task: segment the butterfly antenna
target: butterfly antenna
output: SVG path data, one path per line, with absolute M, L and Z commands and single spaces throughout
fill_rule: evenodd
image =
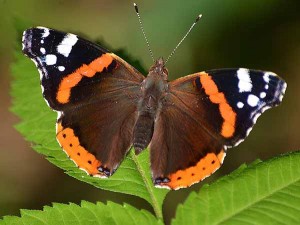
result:
M 150 45 L 144 30 L 143 25 L 139 12 L 138 7 L 136 3 L 133 3 L 136 13 L 138 17 L 139 22 L 141 30 L 145 39 L 148 49 L 150 53 L 151 57 L 154 63 L 155 60 L 154 59 L 153 53 L 150 47 Z
M 201 13 L 196 19 L 187 32 L 177 45 L 173 50 L 169 56 L 168 57 L 165 63 L 166 64 L 173 55 L 177 49 L 185 39 L 197 23 L 200 19 L 202 17 Z

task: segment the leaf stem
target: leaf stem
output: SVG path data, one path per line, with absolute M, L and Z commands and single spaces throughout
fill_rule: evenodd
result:
M 140 173 L 145 184 L 146 188 L 148 191 L 152 202 L 152 206 L 154 210 L 154 212 L 157 218 L 163 220 L 162 210 L 153 192 L 153 184 L 148 180 L 144 171 L 142 168 L 141 164 L 140 164 L 136 155 L 133 151 L 130 152 L 131 156 L 136 165 L 138 170 Z

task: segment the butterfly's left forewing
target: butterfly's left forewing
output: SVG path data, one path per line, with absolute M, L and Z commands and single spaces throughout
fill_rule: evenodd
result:
M 43 95 L 46 101 L 51 108 L 58 112 L 58 116 L 56 128 L 58 142 L 67 154 L 78 166 L 89 174 L 95 176 L 108 177 L 116 170 L 132 143 L 133 129 L 137 114 L 137 102 L 141 83 L 144 78 L 140 73 L 120 58 L 107 50 L 73 34 L 61 32 L 43 27 L 27 29 L 23 35 L 23 52 L 34 61 L 39 70 Z
M 153 136 L 150 147 L 151 151 L 151 163 L 155 184 L 160 187 L 167 187 L 172 189 L 176 189 L 189 186 L 204 179 L 220 167 L 225 156 L 226 149 L 242 142 L 249 133 L 256 121 L 263 111 L 271 107 L 277 106 L 281 101 L 286 88 L 286 83 L 279 77 L 273 73 L 246 69 L 224 69 L 222 70 L 215 70 L 193 74 L 176 80 L 169 83 L 170 93 L 166 96 L 164 104 L 156 122 Z M 161 154 L 160 158 L 156 157 L 157 154 Z

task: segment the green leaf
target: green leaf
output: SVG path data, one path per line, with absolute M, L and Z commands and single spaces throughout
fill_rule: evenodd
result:
M 16 60 L 12 67 L 12 73 L 14 77 L 11 93 L 13 97 L 13 104 L 12 111 L 21 118 L 21 122 L 16 126 L 17 130 L 21 132 L 27 140 L 33 143 L 33 148 L 38 152 L 44 155 L 50 162 L 66 171 L 66 173 L 75 178 L 93 185 L 102 189 L 134 195 L 142 198 L 149 202 L 153 207 L 155 213 L 158 218 L 162 218 L 162 203 L 168 191 L 155 188 L 150 177 L 149 152 L 150 151 L 146 150 L 138 156 L 131 151 L 113 176 L 108 179 L 103 179 L 91 177 L 84 172 L 78 169 L 72 161 L 68 159 L 67 155 L 63 152 L 56 141 L 55 127 L 56 117 L 56 113 L 50 110 L 43 99 L 40 86 L 38 71 L 33 62 L 23 55 L 21 51 L 21 40 L 20 38 L 15 55 Z
M 83 201 L 80 206 L 72 203 L 67 205 L 63 204 L 54 203 L 53 207 L 45 206 L 43 211 L 35 210 L 21 210 L 21 217 L 9 216 L 4 217 L 0 222 L 1 225 L 10 224 L 10 225 L 14 224 L 49 225 L 56 225 L 60 224 L 69 225 L 97 225 L 95 224 L 104 225 L 108 224 L 137 225 L 143 224 L 156 225 L 161 225 L 163 224 L 161 220 L 157 220 L 151 213 L 145 210 L 139 210 L 127 204 L 121 205 L 115 203 L 109 202 L 106 204 L 100 203 L 94 204 Z
M 192 193 L 184 203 L 178 206 L 175 219 L 172 222 L 173 225 L 190 224 L 210 224 L 208 225 L 218 224 L 300 224 L 300 152 L 294 152 L 263 162 L 257 161 L 247 167 L 243 166 L 236 171 L 212 184 L 204 186 L 199 193 Z

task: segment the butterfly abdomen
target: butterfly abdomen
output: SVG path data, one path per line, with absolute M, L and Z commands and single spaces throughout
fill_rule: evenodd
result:
M 138 154 L 144 149 L 148 146 L 152 138 L 154 129 L 154 114 L 150 112 L 142 112 L 139 116 L 135 125 L 133 136 L 133 145 L 135 149 L 136 154 Z

